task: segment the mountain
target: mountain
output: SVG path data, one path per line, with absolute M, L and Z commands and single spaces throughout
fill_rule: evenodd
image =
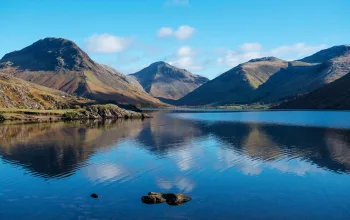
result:
M 28 82 L 0 72 L 0 108 L 11 108 L 34 109 L 60 109 L 69 108 L 80 102 L 88 101 L 86 100 L 80 100 L 66 93 L 56 90 L 52 89 Z
M 284 100 L 292 98 L 299 94 L 304 94 L 310 92 L 336 80 L 347 74 L 350 70 L 350 45 L 342 45 L 326 49 L 300 60 L 292 61 L 284 61 L 273 57 L 269 57 L 251 60 L 237 66 L 195 90 L 179 100 L 177 105 L 213 105 L 236 104 L 269 103 L 278 103 Z
M 341 45 L 322 50 L 312 55 L 297 61 L 288 62 L 288 67 L 275 74 L 263 85 L 256 90 L 254 100 L 256 101 L 268 103 L 277 103 L 287 99 L 289 99 L 298 95 L 307 93 L 324 86 L 346 75 L 350 70 L 350 45 Z
M 350 110 L 350 73 L 349 73 L 343 77 L 316 90 L 307 94 L 296 98 L 296 99 L 285 102 L 276 107 L 278 109 L 335 109 Z
M 61 38 L 45 38 L 19 51 L 15 51 L 7 54 L 0 60 L 0 70 L 6 73 L 31 82 L 73 94 L 97 100 L 106 101 L 116 101 L 120 103 L 127 103 L 137 105 L 147 105 L 158 106 L 163 104 L 161 102 L 136 86 L 124 75 L 112 68 L 95 62 L 73 42 L 69 40 Z
M 160 98 L 174 100 L 181 98 L 187 94 L 191 92 L 203 84 L 209 81 L 207 78 L 197 75 L 191 73 L 184 69 L 180 69 L 169 64 L 164 62 L 157 62 L 152 64 L 138 72 L 128 75 L 138 81 L 145 91 L 155 97 Z
M 177 102 L 181 105 L 213 105 L 229 103 L 246 103 L 251 101 L 253 91 L 263 84 L 275 73 L 288 66 L 287 62 L 274 57 L 267 57 L 263 58 L 250 60 L 250 61 L 239 65 L 224 73 L 190 93 Z

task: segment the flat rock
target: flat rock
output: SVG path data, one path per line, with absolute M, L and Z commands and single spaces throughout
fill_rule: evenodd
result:
M 165 193 L 149 192 L 147 196 L 143 196 L 141 197 L 141 201 L 146 204 L 157 204 L 166 202 L 169 205 L 174 205 L 174 206 L 183 204 L 193 199 L 191 197 L 180 193 L 176 194 L 172 193 Z
M 163 194 L 163 196 L 166 200 L 166 203 L 169 205 L 180 205 L 189 201 L 193 199 L 192 198 L 186 195 L 180 193 L 178 194 L 166 193 L 168 194 Z

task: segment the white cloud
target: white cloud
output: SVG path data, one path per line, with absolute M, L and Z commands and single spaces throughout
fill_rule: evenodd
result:
M 258 51 L 254 52 L 243 52 L 243 53 L 239 51 L 228 50 L 225 56 L 226 57 L 221 58 L 222 62 L 220 63 L 225 63 L 231 66 L 235 66 L 241 63 L 246 62 L 254 58 L 262 57 L 262 53 Z
M 217 63 L 227 65 L 233 67 L 238 65 L 238 64 L 246 62 L 252 59 L 270 56 L 274 56 L 281 59 L 292 60 L 299 59 L 306 56 L 316 52 L 327 47 L 323 44 L 312 46 L 308 45 L 304 43 L 298 43 L 291 45 L 285 45 L 275 48 L 268 50 L 264 50 L 261 44 L 257 43 L 244 43 L 237 48 L 239 49 L 233 50 L 226 50 L 223 55 L 222 55 L 217 59 Z
M 159 29 L 157 35 L 159 35 L 157 36 L 161 38 L 165 37 L 168 37 L 173 35 L 173 30 L 171 28 L 167 27 L 163 27 Z
M 119 37 L 105 33 L 100 35 L 96 34 L 92 35 L 92 36 L 85 39 L 85 45 L 86 49 L 88 52 L 97 53 L 115 53 L 123 51 L 128 48 L 131 44 L 133 39 L 129 38 Z
M 168 63 L 170 64 L 180 68 L 186 69 L 190 71 L 199 71 L 203 69 L 203 67 L 195 61 L 195 59 L 197 55 L 197 53 L 192 47 L 188 46 L 182 46 L 177 50 L 175 54 L 171 56 L 173 60 Z
M 169 7 L 174 6 L 190 6 L 190 4 L 189 0 L 168 0 L 165 2 L 165 6 Z
M 183 46 L 179 48 L 177 52 L 177 55 L 181 57 L 188 56 L 195 56 L 196 54 L 195 50 L 192 48 L 188 46 Z
M 261 44 L 257 43 L 245 43 L 239 47 L 241 51 L 245 52 L 249 52 L 260 51 L 262 48 Z
M 181 40 L 185 40 L 191 38 L 192 36 L 196 31 L 193 27 L 187 25 L 183 25 L 178 28 L 178 30 L 176 30 L 174 34 L 177 39 Z
M 190 71 L 199 71 L 203 69 L 200 65 L 195 63 L 193 58 L 191 57 L 182 57 L 174 61 L 168 63 L 170 64 L 180 68 L 186 69 Z
M 182 25 L 176 30 L 173 29 L 169 27 L 163 27 L 158 30 L 157 35 L 158 37 L 163 38 L 169 37 L 173 36 L 179 40 L 186 40 L 190 38 L 196 33 L 196 29 L 188 25 Z
M 293 45 L 288 45 L 279 47 L 271 50 L 270 53 L 275 56 L 283 56 L 291 54 L 295 54 L 298 57 L 310 55 L 318 51 L 326 48 L 327 46 L 324 44 L 313 46 L 306 45 L 305 43 L 297 43 Z

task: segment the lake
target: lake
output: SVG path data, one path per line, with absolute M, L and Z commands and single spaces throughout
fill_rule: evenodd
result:
M 322 111 L 274 111 L 242 112 L 195 110 L 193 111 L 149 111 L 155 118 L 142 120 L 68 122 L 33 124 L 0 124 L 0 219 L 283 219 L 350 219 L 350 112 Z M 148 205 L 142 203 L 140 198 L 150 191 L 182 193 L 192 196 L 193 200 L 180 206 L 170 206 L 166 204 Z M 96 192 L 100 198 L 94 199 L 89 196 Z

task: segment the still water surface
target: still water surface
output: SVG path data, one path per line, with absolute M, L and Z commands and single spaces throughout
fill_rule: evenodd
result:
M 235 218 L 256 219 L 306 219 L 350 219 L 350 112 L 186 112 L 154 111 L 152 119 L 143 120 L 107 121 L 103 123 L 93 122 L 80 122 L 41 124 L 0 124 L 0 219 L 179 219 L 231 219 Z M 181 206 L 173 207 L 164 204 L 154 205 L 141 204 L 140 197 L 150 191 L 169 192 L 180 192 L 190 195 L 193 200 Z M 91 193 L 99 193 L 100 199 L 89 198 Z

